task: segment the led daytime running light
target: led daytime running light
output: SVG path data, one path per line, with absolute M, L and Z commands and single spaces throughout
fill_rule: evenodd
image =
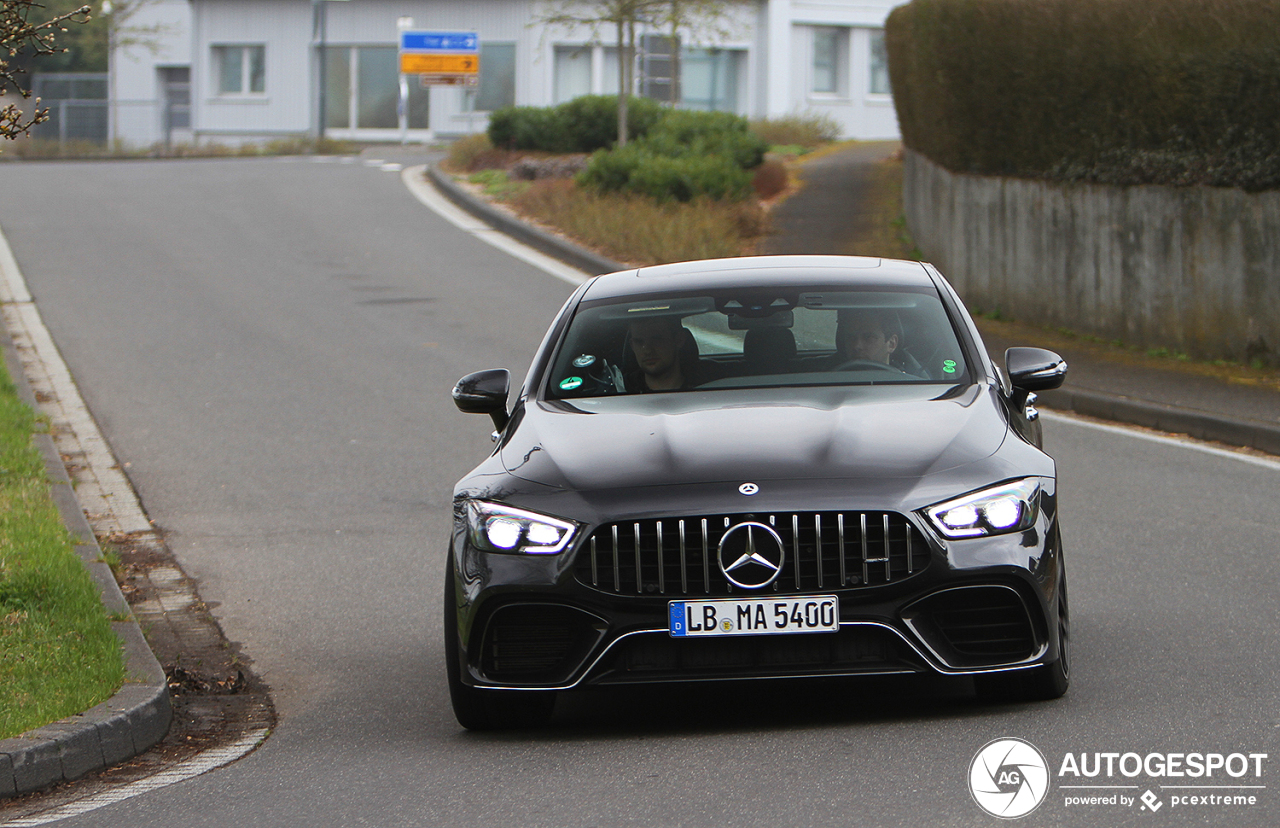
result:
M 1009 482 L 926 508 L 923 512 L 940 534 L 949 539 L 960 539 L 995 535 L 1025 530 L 1034 524 L 1039 512 L 1040 478 L 1034 477 Z
M 475 546 L 490 552 L 535 554 L 540 555 L 558 554 L 568 547 L 580 528 L 578 524 L 506 505 L 483 501 L 470 501 L 467 505 L 467 518 L 470 537 Z

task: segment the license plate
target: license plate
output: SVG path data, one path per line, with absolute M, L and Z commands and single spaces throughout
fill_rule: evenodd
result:
M 676 601 L 669 602 L 669 632 L 672 637 L 690 637 L 835 632 L 839 630 L 838 596 L 805 596 L 807 597 L 738 600 Z

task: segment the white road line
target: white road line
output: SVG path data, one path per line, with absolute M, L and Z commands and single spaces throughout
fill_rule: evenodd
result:
M 1280 460 L 1272 459 L 1214 446 L 1186 436 L 1169 436 L 1151 432 L 1135 427 L 1102 423 L 1063 412 L 1053 412 L 1040 407 L 1042 417 L 1048 420 L 1135 438 L 1170 446 L 1197 451 L 1215 456 L 1244 462 L 1275 470 L 1280 471 Z
M 513 239 L 458 207 L 437 191 L 425 178 L 425 165 L 406 167 L 401 173 L 402 180 L 411 193 L 422 203 L 456 226 L 483 241 L 557 278 L 576 286 L 589 279 L 591 275 L 563 263 Z
M 2 230 L 0 230 L 0 310 L 26 375 L 38 398 L 41 411 L 50 417 L 52 435 L 60 453 L 77 459 L 72 475 L 78 499 L 95 531 L 101 534 L 144 534 L 153 531 L 132 487 L 122 471 L 78 391 L 73 379 L 38 311 Z
M 148 777 L 61 806 L 41 814 L 0 823 L 0 828 L 29 828 L 77 816 L 180 782 L 190 779 L 238 760 L 261 744 L 269 733 L 269 729 L 259 729 L 248 734 L 230 745 L 203 751 L 190 759 Z

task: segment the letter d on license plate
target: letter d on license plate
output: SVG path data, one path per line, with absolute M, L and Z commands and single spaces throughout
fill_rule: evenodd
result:
M 836 632 L 839 628 L 838 597 L 830 596 L 786 597 L 767 599 L 695 601 L 669 601 L 669 631 L 672 637 L 722 636 L 826 632 Z

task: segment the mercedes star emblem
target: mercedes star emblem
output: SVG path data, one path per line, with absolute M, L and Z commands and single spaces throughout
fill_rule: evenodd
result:
M 759 486 L 756 484 L 751 482 L 747 482 L 742 484 L 738 487 L 738 491 L 743 495 L 749 496 L 757 494 L 759 491 Z
M 721 571 L 729 582 L 744 589 L 760 589 L 772 583 L 780 576 L 785 556 L 785 549 L 781 538 L 772 527 L 758 522 L 744 522 L 731 527 L 721 538 L 718 548 L 717 561 Z

